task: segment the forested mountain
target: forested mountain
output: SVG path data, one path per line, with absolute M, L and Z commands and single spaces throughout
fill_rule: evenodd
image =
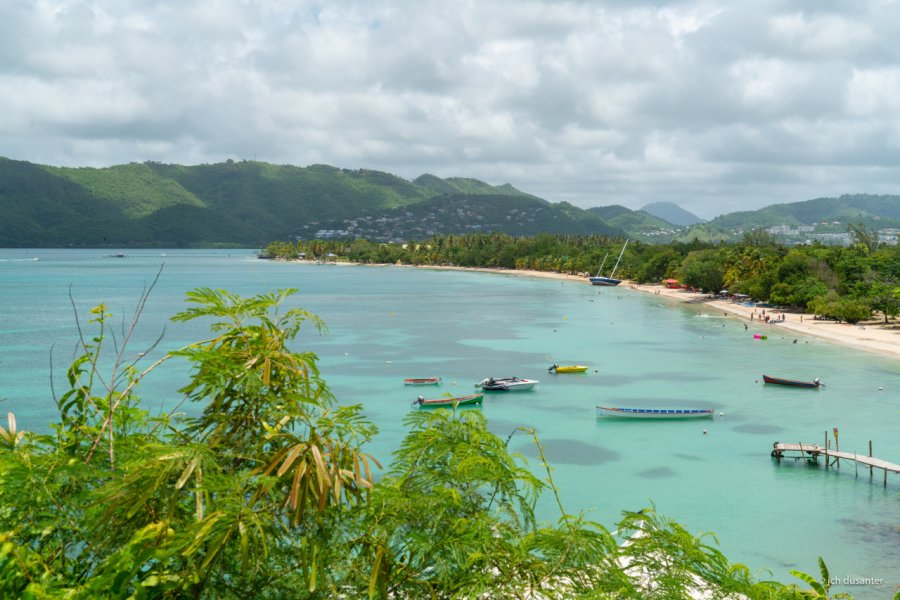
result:
M 892 195 L 844 195 L 837 198 L 821 198 L 786 204 L 776 204 L 754 211 L 743 211 L 722 215 L 712 220 L 709 224 L 724 230 L 763 228 L 784 225 L 843 224 L 845 231 L 847 223 L 862 223 L 868 226 L 887 227 L 900 227 L 900 196 Z
M 612 205 L 604 207 L 595 207 L 588 210 L 598 216 L 611 226 L 625 231 L 633 238 L 651 242 L 668 241 L 677 233 L 678 227 L 672 223 L 657 217 L 643 210 L 633 211 L 621 205 Z
M 433 235 L 485 232 L 531 235 L 542 233 L 624 236 L 651 243 L 734 240 L 754 228 L 802 227 L 788 243 L 819 237 L 826 243 L 845 243 L 849 224 L 863 224 L 873 229 L 900 228 L 900 196 L 854 195 L 769 206 L 763 209 L 729 214 L 688 228 L 678 224 L 697 218 L 672 203 L 654 203 L 637 212 L 616 204 L 584 210 L 566 203 L 551 203 L 507 185 L 495 186 L 469 178 L 440 178 L 428 173 L 410 181 L 388 173 L 364 169 L 352 170 L 323 165 L 301 167 L 246 161 L 187 166 L 146 162 L 99 168 L 62 168 L 0 158 L 0 246 L 172 247 L 185 246 L 262 246 L 273 240 L 325 238 L 364 238 L 375 241 L 424 239 Z
M 493 186 L 477 180 L 424 175 L 412 182 L 380 171 L 341 169 L 325 165 L 302 167 L 247 161 L 190 166 L 155 163 L 134 163 L 106 168 L 59 168 L 0 158 L 0 206 L 5 217 L 0 222 L 0 246 L 207 246 L 221 244 L 261 246 L 272 240 L 315 234 L 324 229 L 367 229 L 367 233 L 389 239 L 430 235 L 426 230 L 450 233 L 483 228 L 521 235 L 542 231 L 613 234 L 623 233 L 590 213 L 566 204 L 552 204 L 507 185 Z
M 613 227 L 591 212 L 573 206 L 567 203 L 552 204 L 544 200 L 528 195 L 507 195 L 496 193 L 478 195 L 457 193 L 439 196 L 415 204 L 365 213 L 352 219 L 311 224 L 298 230 L 296 237 L 303 239 L 318 237 L 362 238 L 379 242 L 421 240 L 436 235 L 482 232 L 501 232 L 516 236 L 543 233 L 622 236 L 627 235 L 624 229 Z

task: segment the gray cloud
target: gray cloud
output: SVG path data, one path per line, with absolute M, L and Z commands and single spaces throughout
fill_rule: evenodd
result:
M 552 201 L 565 200 L 584 207 L 619 203 L 636 209 L 652 201 L 673 201 L 703 216 L 843 193 L 895 193 L 900 182 L 900 51 L 894 41 L 900 28 L 895 1 L 848 4 L 807 0 L 625 2 L 619 1 L 358 2 L 178 0 L 152 2 L 47 0 L 33 3 L 4 3 L 0 14 L 0 155 L 49 164 L 103 166 L 144 159 L 192 164 L 242 158 L 301 165 L 325 163 L 341 167 L 382 169 L 411 179 L 423 173 L 480 178 L 495 184 L 507 182 Z

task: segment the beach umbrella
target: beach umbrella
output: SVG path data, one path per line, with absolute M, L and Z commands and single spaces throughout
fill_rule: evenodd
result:
M 727 294 L 729 293 L 728 290 L 722 290 L 718 293 L 721 294 Z

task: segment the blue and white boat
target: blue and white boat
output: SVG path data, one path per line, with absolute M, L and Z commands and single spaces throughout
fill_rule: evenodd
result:
M 702 418 L 710 418 L 714 417 L 714 409 L 663 409 L 608 407 L 596 406 L 597 413 L 597 417 L 612 417 L 636 419 L 679 419 Z

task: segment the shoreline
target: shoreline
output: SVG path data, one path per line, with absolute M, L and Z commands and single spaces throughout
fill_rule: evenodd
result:
M 701 304 L 746 319 L 747 324 L 764 332 L 769 330 L 772 334 L 787 331 L 820 338 L 840 345 L 896 358 L 900 358 L 900 322 L 895 321 L 886 326 L 882 319 L 871 319 L 855 325 L 828 320 L 815 319 L 813 314 L 784 311 L 776 308 L 764 308 L 744 305 L 740 303 L 711 297 L 706 294 L 676 289 L 670 289 L 660 285 L 637 284 L 630 282 L 622 282 L 630 289 L 643 293 L 652 294 L 681 303 Z M 767 323 L 758 319 L 762 311 L 779 319 L 783 316 L 784 320 L 775 320 Z
M 657 296 L 678 303 L 700 304 L 745 319 L 746 323 L 762 331 L 769 331 L 773 334 L 788 331 L 814 337 L 847 347 L 894 358 L 900 358 L 900 321 L 895 320 L 886 327 L 883 320 L 868 320 L 855 325 L 815 319 L 813 314 L 782 311 L 776 308 L 749 307 L 739 303 L 713 298 L 706 294 L 678 289 L 670 289 L 660 285 L 640 284 L 624 280 L 619 288 Z M 531 277 L 575 282 L 590 285 L 586 277 L 552 272 L 495 268 L 427 265 L 363 264 L 342 262 L 338 264 L 383 267 L 395 267 L 440 270 L 480 272 L 518 277 Z M 767 323 L 751 316 L 758 317 L 763 310 L 768 314 L 779 318 L 784 314 L 785 321 L 772 321 Z

